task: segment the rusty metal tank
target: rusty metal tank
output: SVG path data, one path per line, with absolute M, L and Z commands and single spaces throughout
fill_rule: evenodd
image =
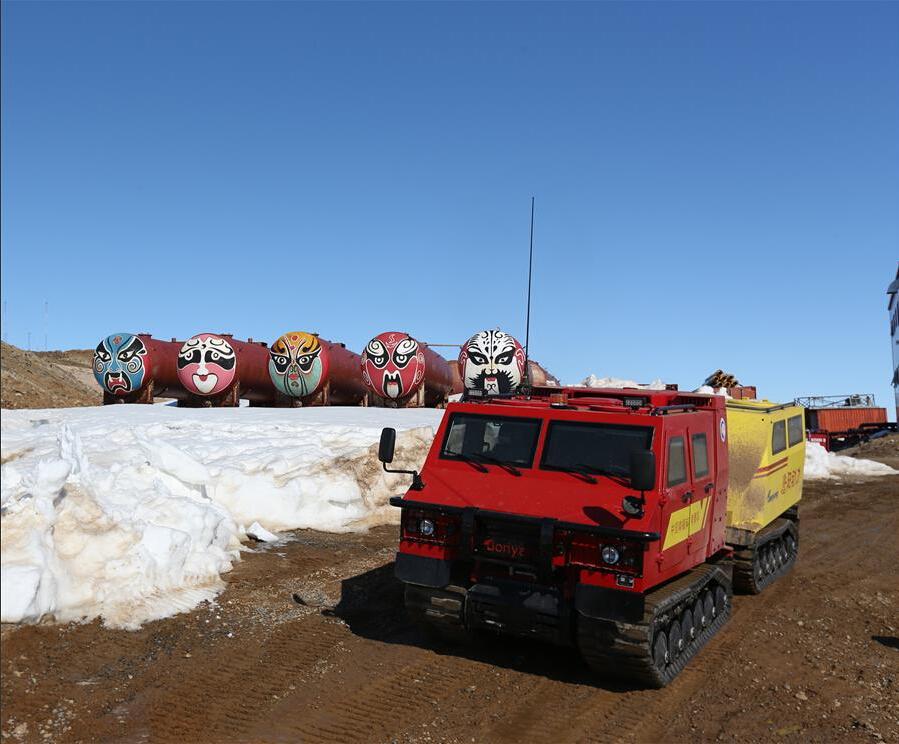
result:
M 384 332 L 371 339 L 363 351 L 361 367 L 364 382 L 369 389 L 368 400 L 369 405 L 387 407 L 444 407 L 453 386 L 453 374 L 449 362 L 436 352 L 404 332 Z
M 457 395 L 464 392 L 464 385 L 461 374 L 460 367 L 457 359 L 449 360 L 448 361 L 451 371 L 452 381 L 450 395 Z
M 532 386 L 561 386 L 560 381 L 540 364 L 533 360 L 528 360 L 529 379 Z M 456 394 L 464 392 L 464 383 L 462 379 L 460 366 L 458 360 L 450 360 L 450 364 L 453 377 L 453 383 L 451 394 Z
M 560 386 L 560 381 L 540 364 L 537 361 L 529 359 L 527 367 L 528 371 L 528 380 L 532 386 Z
M 321 339 L 318 334 L 299 331 L 290 331 L 281 335 L 272 345 L 269 354 L 268 370 L 271 379 L 278 392 L 278 405 L 292 407 L 322 405 L 359 405 L 365 403 L 367 390 L 362 378 L 362 357 L 347 349 L 344 344 Z
M 217 407 L 238 406 L 241 398 L 248 400 L 251 405 L 274 405 L 277 399 L 276 390 L 268 371 L 269 351 L 265 342 L 237 341 L 229 334 L 202 333 L 191 337 L 180 348 L 177 360 L 177 372 L 181 385 L 188 394 L 185 398 L 179 400 L 179 406 L 198 407 Z
M 525 352 L 519 341 L 511 335 L 498 329 L 482 331 L 473 335 L 460 349 L 457 365 L 458 373 L 462 380 L 464 393 L 479 396 L 488 395 L 511 395 L 521 386 L 529 382 L 533 386 L 559 386 L 559 380 L 535 360 L 529 358 L 525 367 Z
M 92 368 L 95 378 L 102 389 L 104 405 L 119 403 L 153 403 L 156 398 L 186 398 L 188 394 L 183 388 L 177 374 L 178 353 L 182 344 L 174 339 L 167 341 L 155 339 L 149 334 L 114 333 L 101 340 L 95 349 Z

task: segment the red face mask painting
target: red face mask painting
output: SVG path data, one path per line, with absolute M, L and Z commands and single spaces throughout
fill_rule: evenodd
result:
M 418 342 L 407 334 L 395 332 L 386 332 L 378 335 L 369 342 L 362 355 L 362 363 L 363 379 L 376 395 L 393 400 L 398 400 L 412 395 L 422 383 L 425 375 L 425 358 Z

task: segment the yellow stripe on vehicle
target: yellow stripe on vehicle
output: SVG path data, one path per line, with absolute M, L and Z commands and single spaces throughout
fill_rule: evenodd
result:
M 703 529 L 710 501 L 711 500 L 707 497 L 690 505 L 690 535 L 697 533 Z
M 703 529 L 707 515 L 710 501 L 709 496 L 673 512 L 670 518 L 662 549 L 665 550 L 678 544 Z

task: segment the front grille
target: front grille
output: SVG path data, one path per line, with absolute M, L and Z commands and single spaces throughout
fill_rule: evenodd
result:
M 477 516 L 475 520 L 472 549 L 478 559 L 512 565 L 536 566 L 540 552 L 540 525 L 492 517 Z

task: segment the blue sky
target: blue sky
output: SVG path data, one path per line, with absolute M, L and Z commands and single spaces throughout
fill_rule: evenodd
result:
M 529 197 L 537 196 L 531 354 L 567 382 L 591 373 L 673 381 L 690 388 L 721 366 L 774 399 L 809 393 L 875 392 L 882 405 L 891 405 L 889 332 L 885 291 L 899 260 L 899 3 L 550 4 L 38 3 L 15 1 L 3 3 L 2 278 L 6 341 L 43 348 L 43 302 L 49 302 L 49 347 L 87 347 L 114 330 L 148 331 L 164 338 L 214 330 L 272 340 L 287 329 L 309 330 L 358 350 L 378 331 L 397 329 L 434 343 L 459 342 L 478 329 L 498 326 L 524 338 Z

